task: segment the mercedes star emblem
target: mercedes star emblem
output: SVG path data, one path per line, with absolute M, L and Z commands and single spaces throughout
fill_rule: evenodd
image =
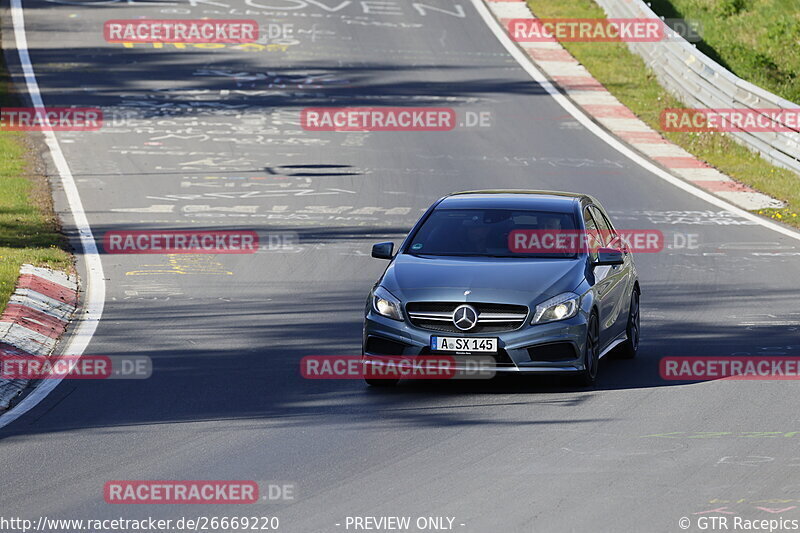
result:
M 478 314 L 475 308 L 469 305 L 461 305 L 454 310 L 453 317 L 453 323 L 459 330 L 466 331 L 472 329 L 476 324 L 478 320 Z

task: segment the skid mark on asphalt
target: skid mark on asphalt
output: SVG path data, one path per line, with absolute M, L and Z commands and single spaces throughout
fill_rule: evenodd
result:
M 210 43 L 121 43 L 109 43 L 110 45 L 120 47 L 126 49 L 141 49 L 168 50 L 172 51 L 177 50 L 200 50 L 204 51 L 225 49 L 233 51 L 254 52 L 286 52 L 295 45 L 274 43 L 268 44 L 253 43 L 237 44 Z
M 198 274 L 207 275 L 234 275 L 234 273 L 228 270 L 220 263 L 213 258 L 205 255 L 183 254 L 170 254 L 165 257 L 165 262 L 158 264 L 150 264 L 142 265 L 142 269 L 125 272 L 127 276 L 175 275 L 194 275 Z
M 759 514 L 763 513 L 774 514 L 782 514 L 786 513 L 797 514 L 800 510 L 800 499 L 783 497 L 776 497 L 760 498 L 751 496 L 746 497 L 710 498 L 705 502 L 697 505 L 698 510 L 691 514 L 696 515 L 735 515 L 740 516 L 746 513 L 751 514 Z
M 646 210 L 640 211 L 635 210 L 626 212 L 616 211 L 608 211 L 617 220 L 632 220 L 644 218 L 653 224 L 665 224 L 676 225 L 680 224 L 693 225 L 726 226 L 757 225 L 757 223 L 731 211 L 723 210 L 719 211 L 709 210 L 700 211 L 688 210 Z

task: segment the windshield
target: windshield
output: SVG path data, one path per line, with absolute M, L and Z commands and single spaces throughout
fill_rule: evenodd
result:
M 571 213 L 561 213 L 525 210 L 489 209 L 438 209 L 433 212 L 416 233 L 404 252 L 416 255 L 456 256 L 575 258 L 576 254 L 574 250 L 557 249 L 550 251 L 524 249 L 514 246 L 510 238 L 521 231 L 538 232 L 567 232 L 576 230 L 575 220 Z

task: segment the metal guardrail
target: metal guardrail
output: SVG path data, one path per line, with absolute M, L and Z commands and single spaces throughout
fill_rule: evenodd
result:
M 659 42 L 628 42 L 629 49 L 643 58 L 665 88 L 687 106 L 694 108 L 788 109 L 797 110 L 800 106 L 739 78 L 703 54 L 676 32 L 665 26 L 666 39 Z M 764 158 L 774 164 L 800 173 L 800 130 L 787 124 L 781 124 L 793 131 L 777 132 L 751 132 L 737 131 L 728 133 L 738 142 L 761 154 Z M 610 18 L 653 18 L 661 20 L 642 0 L 596 0 Z

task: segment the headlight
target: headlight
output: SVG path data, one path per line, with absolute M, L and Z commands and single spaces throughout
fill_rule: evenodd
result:
M 541 304 L 537 305 L 535 313 L 531 324 L 538 324 L 567 319 L 576 315 L 579 308 L 580 296 L 571 292 L 567 292 L 549 299 Z
M 374 291 L 372 296 L 373 308 L 378 314 L 394 320 L 402 321 L 401 302 L 388 291 L 382 287 L 377 287 Z

